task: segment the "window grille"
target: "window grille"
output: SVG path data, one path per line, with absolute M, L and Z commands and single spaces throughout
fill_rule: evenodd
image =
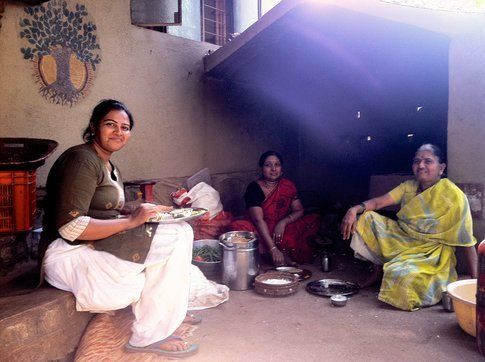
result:
M 232 1 L 224 0 L 202 0 L 202 40 L 217 45 L 225 45 L 232 30 Z

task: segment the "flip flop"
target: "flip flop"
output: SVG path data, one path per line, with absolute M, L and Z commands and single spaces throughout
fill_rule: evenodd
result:
M 128 352 L 147 353 L 154 353 L 163 356 L 173 358 L 183 358 L 194 355 L 198 350 L 198 344 L 193 344 L 187 343 L 187 348 L 183 350 L 172 351 L 161 349 L 160 346 L 162 344 L 174 340 L 183 341 L 183 339 L 177 336 L 172 335 L 164 339 L 151 344 L 144 347 L 137 347 L 130 344 L 126 343 L 124 347 Z
M 193 314 L 187 314 L 183 322 L 191 325 L 197 325 L 201 323 L 202 322 L 202 318 L 197 316 Z M 185 320 L 188 318 L 190 320 Z

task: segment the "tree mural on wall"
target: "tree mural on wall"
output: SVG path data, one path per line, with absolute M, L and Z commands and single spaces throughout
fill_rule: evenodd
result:
M 47 4 L 33 7 L 25 7 L 24 12 L 28 15 L 20 20 L 20 37 L 25 39 L 28 45 L 20 49 L 24 59 L 32 61 L 34 65 L 34 71 L 42 96 L 56 104 L 67 104 L 71 106 L 81 98 L 85 96 L 93 80 L 97 64 L 101 63 L 100 50 L 96 34 L 96 25 L 91 21 L 87 21 L 88 13 L 84 5 L 76 4 L 74 10 L 69 9 L 65 0 L 51 0 Z

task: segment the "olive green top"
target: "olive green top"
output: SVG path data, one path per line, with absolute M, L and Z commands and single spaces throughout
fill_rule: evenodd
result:
M 60 237 L 58 229 L 80 216 L 88 216 L 99 219 L 108 219 L 117 218 L 124 205 L 123 186 L 119 170 L 112 164 L 113 172 L 110 173 L 91 145 L 83 144 L 68 149 L 58 158 L 49 173 L 46 186 L 46 196 L 44 200 L 44 212 L 43 233 L 40 247 L 41 257 L 50 243 Z M 122 259 L 140 263 L 145 261 L 154 234 L 156 230 L 153 224 L 144 224 L 138 227 L 103 239 L 92 241 L 65 241 L 71 244 L 88 243 L 97 250 L 109 252 Z

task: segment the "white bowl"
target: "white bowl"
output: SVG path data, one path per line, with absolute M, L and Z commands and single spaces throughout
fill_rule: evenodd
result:
M 477 279 L 464 279 L 466 280 L 461 280 L 451 283 L 447 286 L 447 290 L 453 301 L 454 310 L 459 324 L 462 329 L 469 334 L 476 337 L 476 303 Z

